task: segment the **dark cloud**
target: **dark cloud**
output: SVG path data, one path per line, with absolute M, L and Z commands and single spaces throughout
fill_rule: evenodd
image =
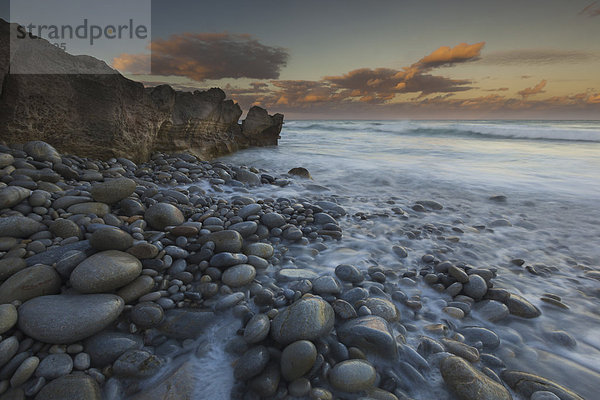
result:
M 507 65 L 530 64 L 544 65 L 545 64 L 572 63 L 580 63 L 600 59 L 598 54 L 591 52 L 576 50 L 539 49 L 520 49 L 522 50 L 502 51 L 498 51 L 486 54 L 481 60 L 480 63 L 496 65 Z
M 278 79 L 281 69 L 287 65 L 288 53 L 286 49 L 264 45 L 250 35 L 242 34 L 216 33 L 184 33 L 170 36 L 167 40 L 157 39 L 151 43 L 151 69 L 152 75 L 172 76 L 182 76 L 200 82 L 209 79 L 236 78 L 267 79 Z M 150 55 L 144 54 L 122 54 L 113 60 L 113 66 L 122 72 L 137 73 L 143 71 L 140 68 Z
M 600 5 L 598 5 L 598 1 L 596 1 L 583 8 L 579 13 L 579 15 L 584 15 L 590 17 L 595 17 L 600 16 Z

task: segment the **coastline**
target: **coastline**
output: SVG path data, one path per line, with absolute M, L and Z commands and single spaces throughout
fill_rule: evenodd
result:
M 199 161 L 191 155 L 154 155 L 150 162 L 138 165 L 124 159 L 104 161 L 62 156 L 47 144 L 27 144 L 25 150 L 3 147 L 1 158 L 9 185 L 1 189 L 4 273 L 1 291 L 16 307 L 4 307 L 1 320 L 14 321 L 2 334 L 1 348 L 16 349 L 1 371 L 12 375 L 1 388 L 16 396 L 55 396 L 91 399 L 136 396 L 143 398 L 193 398 L 208 389 L 190 384 L 204 357 L 215 363 L 214 381 L 231 374 L 232 398 L 289 394 L 324 399 L 350 392 L 378 398 L 409 398 L 413 395 L 450 390 L 464 400 L 483 390 L 491 398 L 508 399 L 513 394 L 528 396 L 536 391 L 550 391 L 564 398 L 582 398 L 558 384 L 526 373 L 506 371 L 500 354 L 506 354 L 498 336 L 489 327 L 462 325 L 472 311 L 484 315 L 491 322 L 508 318 L 519 322 L 539 317 L 541 310 L 523 297 L 495 287 L 496 271 L 439 259 L 431 253 L 422 256 L 417 266 L 404 269 L 382 266 L 363 268 L 345 264 L 318 272 L 302 267 L 301 254 L 319 254 L 355 232 L 342 232 L 340 221 L 362 215 L 348 215 L 332 196 L 316 194 L 314 199 L 280 198 L 278 192 L 297 181 L 312 185 L 308 179 L 222 163 Z M 412 209 L 393 211 L 399 219 L 410 220 L 420 213 L 435 215 L 445 208 L 435 200 L 414 201 Z M 52 329 L 56 319 L 42 321 L 52 308 L 62 310 L 61 329 Z M 443 300 L 443 319 L 420 312 Z M 175 382 L 168 377 L 158 384 L 153 380 L 180 363 Z M 400 262 L 407 257 L 407 249 L 397 245 L 388 251 Z M 264 187 L 272 198 L 253 198 L 252 189 Z M 423 285 L 433 292 L 423 297 L 409 295 Z M 228 325 L 229 333 L 214 334 L 210 326 Z M 565 306 L 554 295 L 544 299 L 555 307 Z M 218 369 L 227 359 L 235 360 L 233 369 Z M 76 332 L 80 325 L 95 327 L 90 332 Z M 218 346 L 209 340 L 217 336 L 226 340 Z M 66 377 L 52 378 L 70 365 Z M 190 353 L 200 364 L 189 364 Z M 503 388 L 499 375 L 512 391 Z

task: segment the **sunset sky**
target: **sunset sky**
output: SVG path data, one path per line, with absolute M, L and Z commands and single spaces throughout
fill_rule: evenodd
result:
M 151 85 L 168 83 L 179 89 L 200 89 L 218 86 L 246 109 L 253 104 L 264 106 L 271 112 L 283 112 L 287 118 L 387 118 L 525 118 L 600 119 L 600 1 L 576 0 L 435 1 L 431 0 L 359 1 L 352 0 L 326 1 L 189 1 L 152 1 L 152 75 L 136 74 L 138 64 L 151 54 L 105 54 L 106 61 L 130 78 Z

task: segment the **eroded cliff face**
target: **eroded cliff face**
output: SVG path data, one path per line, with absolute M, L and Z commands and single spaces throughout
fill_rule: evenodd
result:
M 265 109 L 253 106 L 243 124 L 238 123 L 242 113 L 239 105 L 228 99 L 221 89 L 214 88 L 206 91 L 178 92 L 166 85 L 146 89 L 141 83 L 127 79 L 101 61 L 89 56 L 72 56 L 42 39 L 18 40 L 23 49 L 21 62 L 32 64 L 51 62 L 65 72 L 79 71 L 88 73 L 72 74 L 10 74 L 10 29 L 16 29 L 16 25 L 0 20 L 0 141 L 7 143 L 23 143 L 33 140 L 43 140 L 55 146 L 60 152 L 105 159 L 112 157 L 126 157 L 138 161 L 147 160 L 153 151 L 176 152 L 190 152 L 205 160 L 250 146 L 276 145 L 283 122 L 283 115 L 269 116 Z

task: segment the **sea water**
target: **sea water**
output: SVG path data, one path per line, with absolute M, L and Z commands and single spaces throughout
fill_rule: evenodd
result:
M 401 270 L 416 269 L 423 254 L 433 254 L 444 259 L 466 262 L 476 267 L 497 269 L 496 286 L 522 295 L 542 310 L 541 317 L 530 320 L 511 318 L 491 324 L 475 312 L 470 314 L 471 321 L 496 331 L 503 341 L 498 353 L 509 367 L 538 374 L 563 384 L 587 398 L 596 398 L 600 385 L 600 281 L 591 278 L 585 271 L 600 269 L 600 122 L 583 121 L 287 121 L 283 127 L 279 146 L 244 150 L 221 159 L 228 163 L 253 166 L 275 174 L 283 174 L 293 167 L 305 167 L 311 172 L 312 180 L 295 179 L 286 187 L 263 185 L 246 193 L 230 192 L 220 193 L 225 198 L 234 194 L 250 195 L 256 198 L 279 198 L 334 200 L 349 212 L 342 220 L 343 240 L 327 242 L 328 248 L 317 255 L 301 248 L 290 248 L 284 263 L 323 274 L 331 273 L 337 264 L 349 263 L 365 269 L 374 265 Z M 438 315 L 441 323 L 447 316 L 442 313 L 440 300 L 445 297 L 421 283 L 414 287 L 403 288 L 408 295 L 420 295 L 423 305 L 422 313 Z M 422 213 L 413 212 L 411 208 L 418 200 L 435 200 L 444 206 L 444 210 Z M 571 308 L 563 310 L 542 302 L 539 297 L 545 293 L 557 294 Z M 575 348 L 553 340 L 552 331 L 565 331 L 577 341 Z M 413 394 L 415 398 L 445 398 L 438 388 L 426 388 Z M 391 249 L 397 244 L 408 249 L 408 257 L 400 260 Z M 407 337 L 409 344 L 417 345 L 420 332 L 410 332 Z M 200 377 L 198 399 L 207 396 Z M 433 229 L 448 233 L 441 237 L 427 233 Z M 526 261 L 522 267 L 510 262 L 517 257 Z M 507 196 L 504 202 L 489 200 L 496 195 Z M 540 275 L 529 273 L 524 266 L 534 266 Z M 508 221 L 507 226 L 491 227 L 498 220 Z M 420 329 L 427 321 L 409 321 Z M 234 383 L 224 378 L 224 387 Z M 429 376 L 433 383 L 440 376 Z M 209 374 L 213 386 L 215 374 Z M 415 237 L 408 232 L 422 232 Z M 448 234 L 458 239 L 447 240 Z

